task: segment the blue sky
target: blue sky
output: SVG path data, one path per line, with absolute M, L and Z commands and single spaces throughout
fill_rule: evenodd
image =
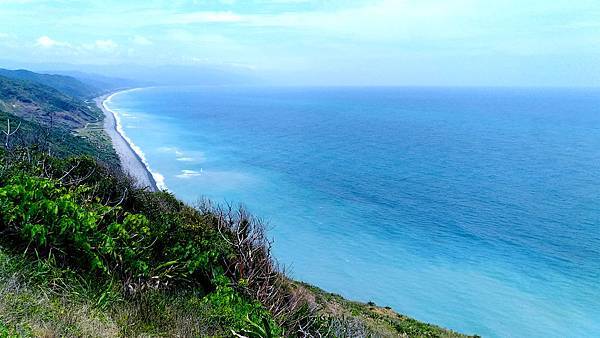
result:
M 285 83 L 374 85 L 600 85 L 600 1 L 572 0 L 537 1 L 482 0 L 232 0 L 180 1 L 74 1 L 0 0 L 0 59 L 26 65 L 40 63 L 174 65 L 217 66 L 251 72 L 271 81 Z

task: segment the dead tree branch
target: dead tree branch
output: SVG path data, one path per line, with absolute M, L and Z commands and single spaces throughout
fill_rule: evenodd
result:
M 16 133 L 20 128 L 21 126 L 21 122 L 19 122 L 18 126 L 13 130 L 11 130 L 11 124 L 10 119 L 7 119 L 7 130 L 2 130 L 2 131 L 5 136 L 5 143 L 4 145 L 6 149 L 10 149 L 9 148 L 10 137 Z

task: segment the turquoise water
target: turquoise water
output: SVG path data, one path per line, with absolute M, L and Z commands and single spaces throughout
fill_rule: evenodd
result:
M 244 202 L 252 211 L 270 221 L 276 257 L 289 268 L 293 276 L 348 297 L 390 306 L 402 313 L 460 331 L 494 337 L 579 337 L 600 335 L 600 91 L 588 89 L 329 88 L 186 88 L 148 88 L 115 95 L 107 105 L 120 114 L 125 133 L 142 149 L 152 170 L 161 174 L 168 189 L 191 203 L 205 196 L 220 202 Z

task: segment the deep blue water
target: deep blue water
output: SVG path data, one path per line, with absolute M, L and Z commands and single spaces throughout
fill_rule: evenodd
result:
M 178 196 L 193 203 L 204 195 L 219 202 L 243 202 L 254 212 L 270 221 L 276 257 L 291 268 L 293 276 L 351 298 L 391 306 L 401 313 L 467 333 L 476 333 L 484 336 L 573 337 L 600 336 L 600 90 L 585 89 L 498 89 L 394 88 L 187 88 L 153 88 L 117 94 L 108 105 L 121 114 L 124 130 L 144 152 L 152 169 L 164 176 L 167 187 Z

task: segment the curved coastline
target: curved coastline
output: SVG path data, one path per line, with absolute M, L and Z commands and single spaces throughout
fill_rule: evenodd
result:
M 112 97 L 120 93 L 143 89 L 144 88 L 132 88 L 118 91 L 103 95 L 93 99 L 100 110 L 101 109 L 105 116 L 104 123 L 104 129 L 112 141 L 113 146 L 119 157 L 122 168 L 129 175 L 135 179 L 140 187 L 144 188 L 148 188 L 153 191 L 166 190 L 167 188 L 164 182 L 164 178 L 160 173 L 152 171 L 147 161 L 143 152 L 126 134 L 123 129 L 118 113 L 108 107 L 106 103 L 110 101 Z

